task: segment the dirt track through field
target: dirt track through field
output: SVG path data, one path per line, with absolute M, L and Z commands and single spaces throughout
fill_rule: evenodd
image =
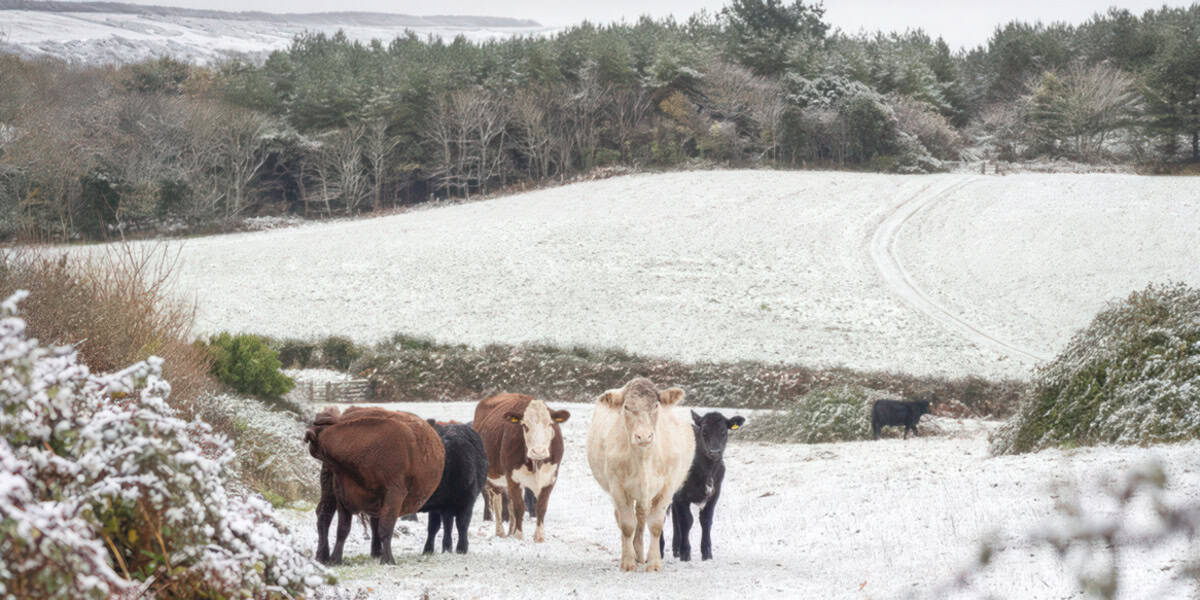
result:
M 887 286 L 908 305 L 958 334 L 975 343 L 992 349 L 1003 354 L 1012 354 L 1038 362 L 1049 360 L 1048 356 L 1002 339 L 950 310 L 919 288 L 904 266 L 895 249 L 896 238 L 905 224 L 923 209 L 946 198 L 951 194 L 971 184 L 976 178 L 967 175 L 953 178 L 922 182 L 915 192 L 911 191 L 914 185 L 902 186 L 895 196 L 893 209 L 880 221 L 869 243 L 869 250 L 876 268 Z

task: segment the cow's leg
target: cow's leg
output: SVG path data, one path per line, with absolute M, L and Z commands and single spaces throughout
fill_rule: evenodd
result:
M 523 532 L 522 530 L 525 507 L 523 499 L 523 486 L 519 483 L 514 481 L 510 478 L 508 482 L 509 512 L 510 523 L 509 534 L 519 540 L 523 539 Z
M 536 527 L 534 539 L 536 543 L 544 542 L 545 538 L 544 533 L 544 521 L 548 506 L 548 502 L 553 486 L 552 484 L 546 486 L 541 489 L 536 500 L 535 508 L 536 510 Z M 530 493 L 528 489 L 526 491 Z
M 690 535 L 690 530 L 694 522 L 690 505 L 686 502 L 682 502 L 674 505 L 673 510 L 675 514 L 674 521 L 676 528 L 673 548 L 677 548 L 678 551 L 676 555 L 680 560 L 685 562 L 690 561 L 691 556 Z
M 878 440 L 880 436 L 882 426 L 878 419 L 872 419 L 872 425 L 871 423 L 872 431 L 872 435 L 874 440 Z
M 699 517 L 701 528 L 701 548 L 702 560 L 708 560 L 712 559 L 711 539 L 711 530 L 715 508 L 720 492 L 719 485 L 714 491 L 704 508 L 700 510 Z
M 382 553 L 380 559 L 381 564 L 395 564 L 391 547 L 391 543 L 394 532 L 396 521 L 400 515 L 408 490 L 400 484 L 396 486 L 387 488 L 379 516 L 379 536 Z
M 350 531 L 353 514 L 345 505 L 339 504 L 337 513 L 338 519 L 337 536 L 330 560 L 330 564 L 341 564 L 345 541 L 348 536 Z
M 614 515 L 621 532 L 622 540 L 621 571 L 632 571 L 636 569 L 637 563 L 635 557 L 633 541 L 635 527 L 637 521 L 632 499 L 626 498 L 619 501 L 614 495 Z
M 441 522 L 441 517 L 437 511 L 429 511 L 428 518 L 427 539 L 423 549 L 423 554 L 429 554 L 433 553 L 434 541 L 438 532 Z
M 667 493 L 664 497 L 657 497 L 654 502 L 650 505 L 647 516 L 647 523 L 650 535 L 649 546 L 649 554 L 647 558 L 645 570 L 649 572 L 660 571 L 662 567 L 662 555 L 660 549 L 660 542 L 664 526 L 666 509 L 671 500 L 671 496 Z
M 528 511 L 528 516 L 532 518 L 536 518 L 536 509 L 538 502 L 538 498 L 540 494 L 535 495 L 534 491 L 530 488 L 525 488 L 524 493 L 524 499 L 526 507 Z
M 911 427 L 909 423 L 905 422 L 904 428 L 903 439 L 907 439 L 908 434 Z
M 473 503 L 469 503 L 457 510 L 459 511 L 455 516 L 458 536 L 458 540 L 456 548 L 457 553 L 464 554 L 468 552 L 468 531 L 472 516 L 473 507 Z
M 505 537 L 506 533 L 502 524 L 503 506 L 501 488 L 488 482 L 485 487 L 495 523 L 495 533 L 496 537 Z
M 453 531 L 455 515 L 455 511 L 449 507 L 439 512 L 443 527 L 442 553 L 446 553 L 451 552 L 453 541 Z
M 370 517 L 365 523 L 365 527 L 369 535 L 371 549 L 370 556 L 377 558 L 382 554 L 379 536 L 379 517 Z
M 328 530 L 337 511 L 337 503 L 333 488 L 333 473 L 327 466 L 322 466 L 319 478 L 321 492 L 320 499 L 316 507 L 318 543 L 316 553 L 316 561 L 327 565 L 330 561 L 330 555 L 328 537 Z
M 639 501 L 635 503 L 635 514 L 636 520 L 634 537 L 633 541 L 637 563 L 645 563 L 645 557 L 644 536 L 646 521 L 646 506 Z
M 492 514 L 487 486 L 485 485 L 484 489 L 481 492 L 481 496 L 483 500 L 483 520 L 488 521 L 492 520 Z

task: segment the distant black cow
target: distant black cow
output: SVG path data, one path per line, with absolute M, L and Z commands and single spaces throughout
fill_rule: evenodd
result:
M 701 552 L 703 561 L 712 559 L 711 536 L 712 520 L 725 473 L 723 454 L 727 443 L 729 431 L 739 429 L 745 422 L 744 417 L 736 416 L 728 419 L 718 412 L 707 413 L 702 417 L 692 410 L 693 428 L 696 442 L 694 457 L 686 480 L 673 497 L 671 508 L 674 533 L 672 539 L 673 555 L 683 561 L 690 561 L 691 549 L 689 535 L 692 524 L 691 504 L 698 504 L 701 529 Z M 660 554 L 665 544 L 663 536 L 660 540 Z
M 910 429 L 918 437 L 917 425 L 920 417 L 930 412 L 930 400 L 915 400 L 903 401 L 882 399 L 877 401 L 872 405 L 871 420 L 871 426 L 874 440 L 879 438 L 882 427 L 887 426 L 905 426 L 904 439 L 906 439 Z

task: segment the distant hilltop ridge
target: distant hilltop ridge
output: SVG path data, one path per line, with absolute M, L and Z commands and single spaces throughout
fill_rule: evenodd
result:
M 446 15 L 419 16 L 391 13 L 361 12 L 273 13 L 256 11 L 236 12 L 111 2 L 72 2 L 49 0 L 0 0 L 0 10 L 14 10 L 48 12 L 97 13 L 145 15 L 174 17 L 273 22 L 319 25 L 341 24 L 352 25 L 392 27 L 477 27 L 500 28 L 542 28 L 541 24 L 534 20 L 501 17 Z

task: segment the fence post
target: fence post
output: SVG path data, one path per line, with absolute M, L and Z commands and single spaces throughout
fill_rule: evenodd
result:
M 326 382 L 325 387 L 325 402 L 328 403 L 332 402 L 332 382 Z
M 308 401 L 310 405 L 314 404 L 314 386 L 312 381 L 309 381 L 307 386 L 308 390 L 307 389 L 308 395 Z

